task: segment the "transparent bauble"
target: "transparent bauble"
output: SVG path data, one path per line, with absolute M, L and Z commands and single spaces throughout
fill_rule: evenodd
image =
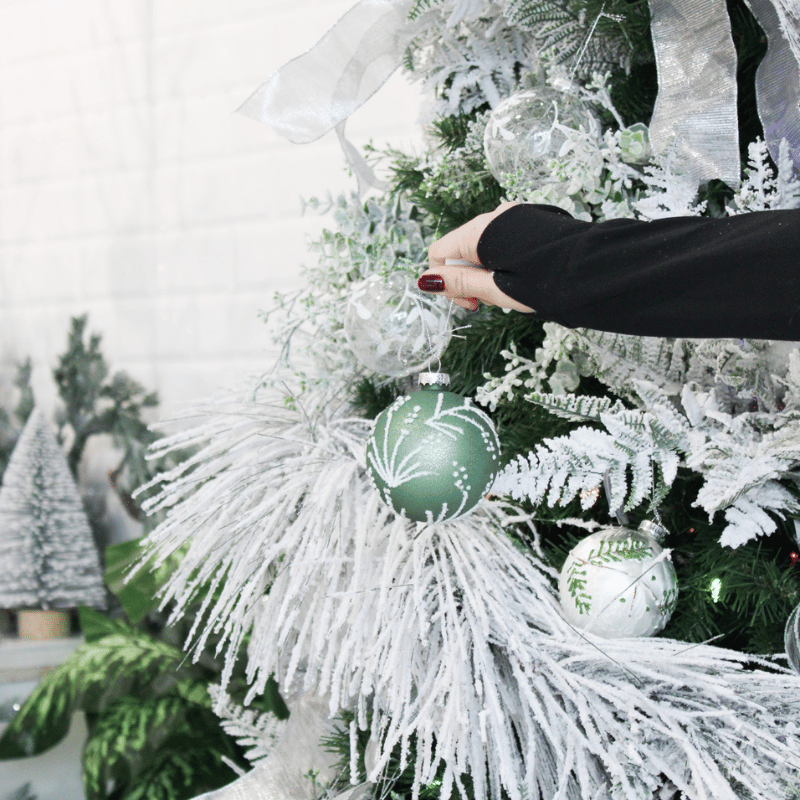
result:
M 403 377 L 422 371 L 441 355 L 451 337 L 449 302 L 446 298 L 422 294 L 411 279 L 401 273 L 395 273 L 386 278 L 374 275 L 356 285 L 348 301 L 344 316 L 344 330 L 349 346 L 359 362 L 377 374 L 395 377 Z
M 491 172 L 501 185 L 508 185 L 510 176 L 528 182 L 533 188 L 552 183 L 552 164 L 568 137 L 568 129 L 587 129 L 592 122 L 592 115 L 580 98 L 575 95 L 543 85 L 517 92 L 501 102 L 490 114 L 484 134 L 485 155 Z
M 581 540 L 570 552 L 560 574 L 559 595 L 565 618 L 575 627 L 605 638 L 639 637 L 655 635 L 665 627 L 676 605 L 678 592 L 677 576 L 671 561 L 658 542 L 658 537 L 667 532 L 659 526 L 646 521 L 635 530 L 623 527 L 608 527 Z

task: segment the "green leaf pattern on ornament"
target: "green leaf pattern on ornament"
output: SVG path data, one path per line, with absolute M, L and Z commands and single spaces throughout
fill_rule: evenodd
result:
M 586 593 L 586 565 L 606 565 L 612 563 L 621 563 L 627 561 L 643 561 L 653 555 L 652 549 L 647 542 L 631 539 L 625 539 L 620 541 L 612 541 L 602 540 L 596 551 L 592 549 L 586 558 L 576 559 L 570 566 L 568 570 L 568 589 L 575 602 L 575 606 L 581 614 L 590 613 L 592 597 Z M 670 590 L 666 593 L 664 603 L 661 610 L 663 614 L 666 608 L 672 609 L 677 601 L 677 590 Z
M 679 592 L 677 585 L 673 587 L 665 589 L 663 599 L 659 606 L 661 613 L 666 617 L 671 617 L 677 605 L 678 594 Z
M 586 562 L 575 561 L 570 565 L 568 575 L 568 588 L 571 595 L 580 614 L 587 614 L 591 612 L 591 596 L 586 593 L 587 573 L 585 568 Z
M 596 553 L 592 549 L 587 559 L 587 563 L 598 564 L 620 563 L 624 561 L 642 561 L 652 555 L 652 549 L 647 542 L 631 539 L 627 539 L 620 541 L 601 541 Z

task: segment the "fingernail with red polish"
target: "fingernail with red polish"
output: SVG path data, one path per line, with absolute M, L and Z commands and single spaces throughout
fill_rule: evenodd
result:
M 475 303 L 473 308 L 468 308 L 467 311 L 473 312 L 477 311 L 479 306 L 479 302 L 478 298 L 468 298 L 468 299 L 471 303 Z
M 420 290 L 431 292 L 441 292 L 445 290 L 445 284 L 444 279 L 439 275 L 431 274 L 421 276 L 418 280 L 418 286 Z

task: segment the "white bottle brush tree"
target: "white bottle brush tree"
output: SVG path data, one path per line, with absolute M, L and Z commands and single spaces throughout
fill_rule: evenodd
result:
M 8 464 L 0 491 L 0 528 L 4 532 L 0 544 L 0 574 L 6 577 L 0 588 L 0 606 L 13 609 L 28 608 L 54 609 L 73 608 L 83 605 L 101 607 L 105 606 L 105 592 L 98 553 L 80 496 L 54 432 L 42 410 L 34 409 L 29 418 Z

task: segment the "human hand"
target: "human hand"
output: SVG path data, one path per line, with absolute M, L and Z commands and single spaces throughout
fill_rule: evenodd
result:
M 429 249 L 429 268 L 419 278 L 418 285 L 421 290 L 440 293 L 453 300 L 458 305 L 470 311 L 476 311 L 480 302 L 529 313 L 534 310 L 513 299 L 498 289 L 490 272 L 480 265 L 477 252 L 478 243 L 483 232 L 491 221 L 516 203 L 506 202 L 493 211 L 478 216 L 434 242 Z

